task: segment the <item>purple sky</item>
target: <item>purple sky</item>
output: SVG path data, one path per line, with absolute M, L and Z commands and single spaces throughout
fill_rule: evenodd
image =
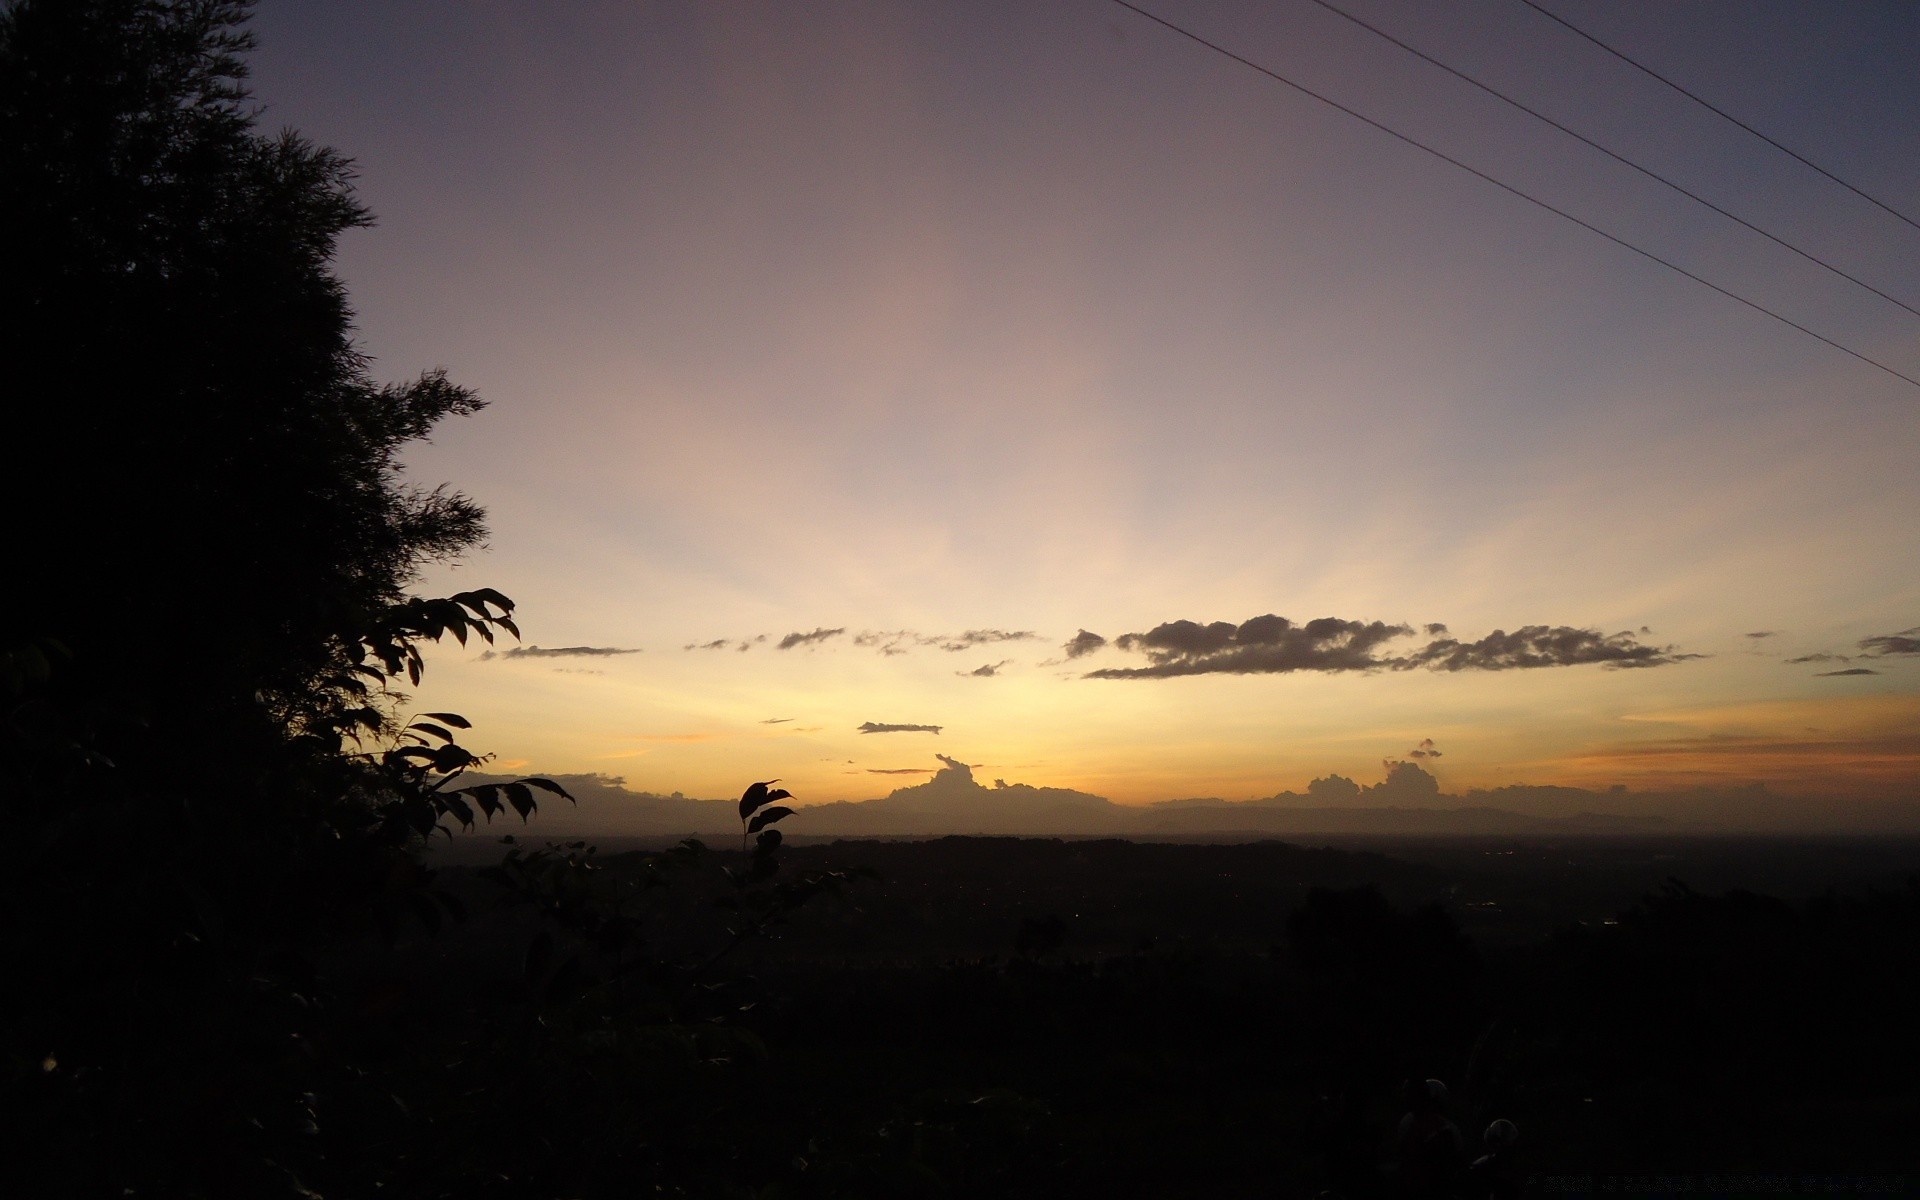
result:
M 1427 737 L 1446 751 L 1431 767 L 1450 790 L 1518 781 L 1648 786 L 1760 780 L 1786 791 L 1912 795 L 1920 767 L 1920 658 L 1896 640 L 1920 624 L 1920 391 L 1131 14 L 1096 0 L 775 4 L 263 3 L 253 81 L 267 116 L 356 157 L 377 228 L 349 236 L 339 259 L 381 376 L 443 366 L 493 404 L 411 457 L 421 482 L 451 481 L 489 506 L 492 550 L 421 581 L 427 591 L 487 583 L 517 599 L 530 645 L 633 653 L 435 656 L 421 702 L 466 712 L 508 764 L 624 775 L 637 787 L 715 796 L 778 775 L 806 802 L 875 795 L 874 770 L 932 766 L 937 750 L 1014 781 L 1088 789 L 1120 800 L 1269 794 L 1334 770 L 1366 780 Z M 1493 101 L 1311 3 L 1161 2 L 1153 11 L 1908 374 L 1920 374 L 1920 320 Z M 1919 308 L 1920 235 L 1513 0 L 1353 0 L 1352 11 Z M 1553 2 L 1555 10 L 1875 195 L 1920 211 L 1920 15 L 1906 4 Z M 1388 631 L 1367 639 L 1300 629 L 1326 617 Z M 1490 634 L 1543 627 L 1504 657 Z M 1083 629 L 1107 644 L 1070 660 L 1064 646 Z M 1235 629 L 1182 643 L 1182 621 Z M 866 722 L 942 730 L 858 733 Z

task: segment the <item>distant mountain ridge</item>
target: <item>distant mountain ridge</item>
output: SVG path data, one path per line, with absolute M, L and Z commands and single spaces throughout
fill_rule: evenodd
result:
M 1804 832 L 1920 831 L 1920 804 L 1905 802 L 1822 804 L 1753 787 L 1661 793 L 1514 785 L 1457 796 L 1442 793 L 1434 777 L 1413 763 L 1396 763 L 1383 782 L 1366 787 L 1336 775 L 1314 780 L 1304 795 L 1289 792 L 1243 801 L 1188 797 L 1135 807 L 1071 789 L 976 781 L 971 765 L 940 754 L 941 768 L 925 781 L 868 801 L 796 804 L 796 815 L 781 828 L 790 835 L 840 837 L 926 837 L 950 835 L 1175 837 L 1187 839 L 1210 835 L 1297 837 L 1334 834 L 1396 836 L 1578 835 L 1695 832 Z M 515 822 L 482 827 L 485 834 L 526 833 L 539 838 L 621 836 L 718 838 L 740 832 L 735 802 L 629 790 L 618 776 L 558 775 L 553 777 L 577 797 L 577 806 L 549 797 L 525 831 Z M 471 783 L 504 782 L 507 777 L 471 776 Z

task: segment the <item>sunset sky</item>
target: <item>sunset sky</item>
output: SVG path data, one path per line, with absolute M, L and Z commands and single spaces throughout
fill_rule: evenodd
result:
M 252 81 L 268 129 L 290 126 L 355 158 L 377 227 L 347 236 L 339 259 L 378 378 L 442 366 L 490 403 L 409 457 L 417 483 L 449 482 L 489 508 L 490 550 L 421 580 L 425 594 L 491 585 L 519 603 L 523 646 L 434 652 L 417 707 L 462 711 L 510 769 L 619 774 L 635 789 L 718 797 L 777 776 L 805 803 L 879 796 L 954 756 L 984 778 L 1085 790 L 1120 801 L 1269 795 L 1335 771 L 1368 784 L 1415 749 L 1449 792 L 1516 782 L 1660 788 L 1763 782 L 1781 791 L 1884 797 L 1920 787 L 1920 389 L 1105 0 L 547 4 L 264 0 Z M 1908 376 L 1920 377 L 1920 318 L 1495 100 L 1308 0 L 1151 0 L 1153 12 Z M 1343 8 L 1919 309 L 1920 233 L 1515 0 L 1338 0 Z M 1920 9 L 1905 3 L 1546 1 L 1541 3 L 1916 220 L 1920 215 Z

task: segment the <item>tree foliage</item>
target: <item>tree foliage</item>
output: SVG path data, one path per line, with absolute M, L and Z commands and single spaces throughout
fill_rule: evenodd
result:
M 14 453 L 1 476 L 19 574 L 5 599 L 9 639 L 54 638 L 70 651 L 74 687 L 135 697 L 156 729 L 143 754 L 170 771 L 212 739 L 230 750 L 295 726 L 323 726 L 362 706 L 354 680 L 370 635 L 398 619 L 431 636 L 432 612 L 393 613 L 420 565 L 476 547 L 485 533 L 481 508 L 459 493 L 409 483 L 398 456 L 445 417 L 475 412 L 482 402 L 435 370 L 405 384 L 379 386 L 352 340 L 352 313 L 331 261 L 340 235 L 371 222 L 355 195 L 349 161 L 290 132 L 263 134 L 245 89 L 246 4 L 222 0 L 20 0 L 0 13 L 0 224 L 9 239 L 8 287 L 0 289 Z

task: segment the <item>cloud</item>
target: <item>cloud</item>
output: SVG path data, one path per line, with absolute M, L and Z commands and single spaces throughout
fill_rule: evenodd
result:
M 938 645 L 940 649 L 951 652 L 958 652 L 978 646 L 1016 641 L 1038 641 L 1038 635 L 1031 631 L 1010 631 L 991 629 L 969 630 L 951 637 L 942 636 L 926 639 L 925 644 Z
M 1002 667 L 1006 666 L 1012 660 L 1003 660 L 996 663 L 986 664 L 969 671 L 955 671 L 956 675 L 963 677 L 991 678 L 996 676 Z
M 480 655 L 482 662 L 495 659 L 510 660 L 529 658 L 587 657 L 605 657 L 640 653 L 640 649 L 630 648 L 579 646 L 546 648 L 535 645 L 498 651 L 489 650 Z
M 631 735 L 631 740 L 646 742 L 677 743 L 698 743 L 720 739 L 721 735 L 709 732 L 705 733 L 654 734 Z
M 815 645 L 846 633 L 844 628 L 830 628 L 820 627 L 809 633 L 794 632 L 784 636 L 777 645 L 777 649 L 786 650 L 801 646 Z
M 1815 677 L 1878 676 L 1881 672 L 1871 669 L 1858 667 L 1832 671 L 1818 672 Z
M 889 657 L 906 653 L 910 645 L 925 644 L 923 637 L 910 631 L 898 630 L 894 631 L 862 631 L 854 635 L 853 642 L 858 647 L 877 649 L 883 656 Z
M 907 732 L 929 732 L 937 735 L 941 733 L 944 727 L 939 725 L 879 723 L 868 721 L 858 727 L 856 731 L 863 734 Z
M 904 768 L 890 769 L 868 768 L 867 773 L 886 775 L 930 775 L 934 773 L 934 769 L 924 768 Z
M 764 719 L 758 723 L 772 725 L 784 723 L 788 723 L 794 720 L 793 718 L 775 718 L 771 719 Z
M 1777 631 L 1763 630 L 1761 631 L 1749 632 L 1744 635 L 1747 638 L 1756 640 L 1769 638 L 1777 636 Z
M 1913 627 L 1894 634 L 1870 637 L 1861 640 L 1857 645 L 1861 650 L 1876 657 L 1920 655 L 1920 627 Z
M 1067 660 L 1074 660 L 1095 652 L 1108 645 L 1107 639 L 1085 629 L 1080 629 L 1074 637 L 1064 644 L 1063 650 Z
M 930 635 L 907 630 L 878 631 L 864 630 L 854 635 L 853 642 L 859 647 L 876 649 L 885 656 L 902 655 L 912 648 L 933 647 L 950 652 L 959 652 L 979 646 L 1008 642 L 1039 640 L 1039 635 L 1031 631 L 1011 631 L 995 629 L 974 629 L 955 635 Z
M 731 639 L 722 638 L 703 643 L 689 643 L 683 647 L 686 651 L 731 649 L 744 653 L 754 645 L 767 641 L 767 635 L 761 634 L 751 638 Z
M 1443 756 L 1442 752 L 1437 749 L 1433 739 L 1429 738 L 1422 740 L 1416 747 L 1408 752 L 1409 758 L 1416 759 L 1436 759 Z
M 1499 630 L 1476 642 L 1464 643 L 1452 638 L 1437 639 L 1415 653 L 1392 664 L 1397 670 L 1421 667 L 1442 671 L 1527 669 L 1597 663 L 1614 669 L 1662 666 L 1703 656 L 1695 654 L 1677 654 L 1672 646 L 1659 647 L 1639 642 L 1634 634 L 1626 632 L 1604 635 L 1597 631 L 1564 626 L 1529 625 L 1509 633 Z
M 1223 621 L 1204 625 L 1186 620 L 1165 623 L 1145 633 L 1128 633 L 1113 642 L 1119 649 L 1146 653 L 1151 665 L 1141 668 L 1111 668 L 1090 672 L 1085 678 L 1154 678 L 1217 673 L 1286 673 L 1303 670 L 1328 672 L 1365 671 L 1393 664 L 1376 656 L 1375 651 L 1387 641 L 1413 632 L 1407 625 L 1320 618 L 1300 626 L 1273 614 L 1255 617 L 1237 626 Z
M 1823 652 L 1804 655 L 1784 660 L 1787 664 L 1802 664 L 1852 661 L 1850 656 L 1838 655 Z
M 1173 621 L 1147 632 L 1124 634 L 1112 643 L 1122 650 L 1144 652 L 1150 665 L 1139 668 L 1109 668 L 1088 673 L 1084 678 L 1154 678 L 1219 673 L 1237 674 L 1430 669 L 1435 671 L 1504 670 L 1597 663 L 1610 668 L 1653 667 L 1703 656 L 1640 642 L 1632 632 L 1608 634 L 1567 626 L 1528 625 L 1509 633 L 1500 629 L 1474 643 L 1440 635 L 1407 655 L 1395 656 L 1381 652 L 1388 642 L 1414 633 L 1412 626 L 1324 617 L 1299 625 L 1270 613 L 1242 623 Z M 1426 625 L 1429 635 L 1446 630 L 1443 624 Z

